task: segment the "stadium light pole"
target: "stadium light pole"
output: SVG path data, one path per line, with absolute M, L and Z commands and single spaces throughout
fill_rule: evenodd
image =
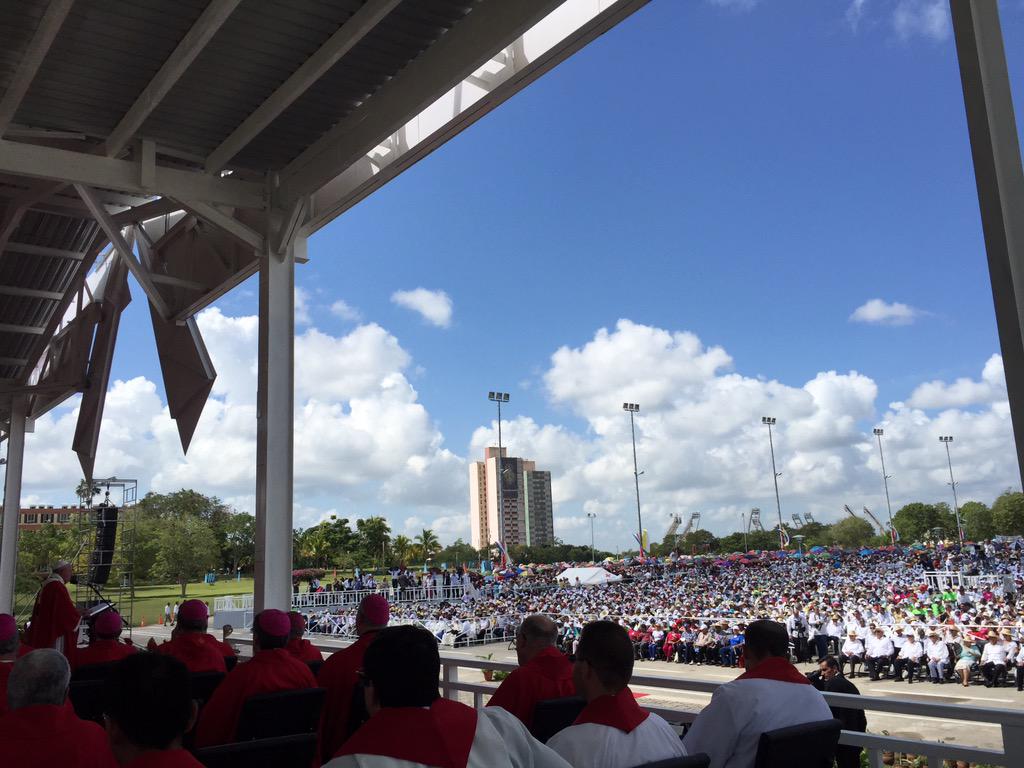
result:
M 592 562 L 596 561 L 595 549 L 594 536 L 594 521 L 596 517 L 596 513 L 588 512 L 587 515 L 590 521 L 591 537 Z
M 746 521 L 746 513 L 741 510 L 741 529 L 743 533 L 744 553 L 749 552 L 748 541 L 748 525 Z
M 638 523 L 638 531 L 637 535 L 639 556 L 642 558 L 644 554 L 643 541 L 643 534 L 639 488 L 639 475 L 643 473 L 638 471 L 635 436 L 634 414 L 640 410 L 640 406 L 635 403 L 629 403 L 623 403 L 623 409 L 628 412 L 630 417 L 632 444 L 636 496 Z
M 781 511 L 781 505 L 778 486 L 778 477 L 782 475 L 776 471 L 776 467 L 773 444 L 772 427 L 777 421 L 775 417 L 762 416 L 762 424 L 767 426 L 768 430 L 772 465 L 774 486 L 777 504 L 777 508 L 779 523 L 780 549 L 784 549 L 785 535 Z
M 497 540 L 504 553 L 508 551 L 505 545 L 505 534 L 503 492 L 503 467 L 501 421 L 501 404 L 509 402 L 509 394 L 504 392 L 488 391 L 488 399 L 497 404 L 498 446 L 498 455 L 496 459 L 496 476 L 498 507 L 498 536 Z
M 884 455 L 882 445 L 882 437 L 885 431 L 881 428 L 874 428 L 873 433 L 877 439 L 880 456 L 885 494 L 887 505 L 890 527 L 890 535 L 893 545 L 896 545 L 895 532 L 887 481 L 891 476 L 887 475 L 884 462 Z
M 964 541 L 964 535 L 959 513 L 958 502 L 956 491 L 956 483 L 954 479 L 951 460 L 950 443 L 953 442 L 953 436 L 949 435 L 939 436 L 939 441 L 945 445 L 950 478 L 949 484 L 952 490 L 954 503 L 954 509 L 959 541 L 962 547 Z

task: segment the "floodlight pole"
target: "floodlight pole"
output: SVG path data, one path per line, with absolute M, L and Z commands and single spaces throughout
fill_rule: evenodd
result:
M 596 513 L 587 512 L 587 516 L 590 520 L 591 536 L 592 562 L 596 562 L 595 548 L 594 537 L 594 521 L 596 517 Z
M 895 535 L 895 530 L 887 481 L 891 476 L 887 475 L 884 462 L 884 456 L 881 439 L 884 433 L 883 428 L 876 428 L 872 431 L 876 437 L 878 442 L 885 494 L 887 505 L 890 527 L 890 537 L 894 546 L 896 544 Z
M 776 422 L 776 418 L 766 416 L 762 418 L 762 424 L 767 425 L 768 429 L 774 484 L 779 524 L 780 549 L 785 549 L 785 535 L 781 511 L 781 505 L 778 486 L 778 478 L 781 474 L 776 471 L 776 467 L 773 444 L 772 427 Z
M 962 547 L 964 541 L 964 535 L 959 512 L 957 495 L 956 490 L 956 483 L 954 479 L 949 445 L 953 440 L 953 436 L 940 436 L 939 439 L 945 446 L 947 454 L 947 459 L 950 477 L 950 484 L 952 490 L 954 503 L 954 509 L 959 541 Z
M 509 393 L 492 391 L 488 393 L 488 399 L 497 404 L 498 452 L 496 459 L 496 476 L 498 507 L 498 525 L 499 529 L 497 540 L 504 552 L 508 552 L 505 542 L 505 530 L 503 496 L 503 466 L 501 420 L 501 403 L 509 401 Z
M 639 474 L 637 460 L 635 434 L 634 413 L 639 411 L 640 406 L 635 403 L 624 403 L 622 408 L 630 414 L 632 446 L 637 509 L 638 525 L 638 550 L 640 558 L 644 557 L 643 534 L 639 488 Z
M 748 534 L 746 518 L 746 513 L 741 511 L 741 528 L 743 532 L 744 549 L 744 553 L 749 552 L 748 541 Z

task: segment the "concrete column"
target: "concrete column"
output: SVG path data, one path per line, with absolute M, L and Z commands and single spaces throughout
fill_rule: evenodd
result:
M 10 427 L 7 443 L 7 454 L 6 477 L 4 493 L 4 511 L 0 533 L 0 613 L 13 613 L 18 547 L 18 525 L 21 503 L 21 492 L 26 420 L 27 398 L 23 395 L 15 395 L 12 401 Z
M 1020 472 L 1024 478 L 1024 177 L 1008 72 L 996 0 L 951 0 L 951 8 L 985 244 Z
M 269 249 L 262 254 L 259 276 L 259 317 L 256 488 L 256 548 L 254 606 L 257 612 L 266 608 L 289 610 L 291 598 L 293 496 L 294 348 L 294 280 L 295 250 L 305 244 L 296 242 L 283 253 L 272 253 Z

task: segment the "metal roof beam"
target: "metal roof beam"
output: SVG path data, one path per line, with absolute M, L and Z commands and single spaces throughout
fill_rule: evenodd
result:
M 21 59 L 0 103 L 0 138 L 4 135 L 35 76 L 72 6 L 74 0 L 51 0 L 24 54 Z
M 71 260 L 80 261 L 84 258 L 86 252 L 63 249 L 18 242 L 8 242 L 6 248 L 10 251 L 17 253 L 67 259 Z
M 141 168 L 138 162 L 43 146 L 0 140 L 0 172 L 96 187 L 115 189 L 148 197 L 154 194 L 220 204 L 240 208 L 264 208 L 264 184 L 161 166 L 155 166 L 153 189 L 144 189 L 141 182 Z
M 315 192 L 339 175 L 381 141 L 463 79 L 470 75 L 496 51 L 506 46 L 560 5 L 563 0 L 521 0 L 515 3 L 504 0 L 485 0 L 444 34 L 427 50 L 367 100 L 363 106 L 344 119 L 283 169 L 281 174 L 280 199 L 289 202 L 303 195 Z
M 148 271 L 136 260 L 133 249 L 124 238 L 121 231 L 89 187 L 79 184 L 74 184 L 76 191 L 89 208 L 100 227 L 106 235 L 110 242 L 140 285 L 158 314 L 165 319 L 169 318 L 170 313 L 166 303 L 153 282 Z
M 45 330 L 43 327 L 36 326 L 22 325 L 14 323 L 0 323 L 0 332 L 20 334 L 37 335 L 42 335 Z
M 22 368 L 28 365 L 28 359 L 22 358 L 0 357 L 0 366 L 7 367 L 17 367 Z
M 311 56 L 252 113 L 210 154 L 205 163 L 207 172 L 219 171 L 347 53 L 379 24 L 402 0 L 369 0 L 357 11 Z
M 195 201 L 177 200 L 179 204 L 210 224 L 230 235 L 240 242 L 258 251 L 263 249 L 264 239 L 262 235 L 229 214 L 212 205 Z
M 47 300 L 58 301 L 63 298 L 63 293 L 59 292 L 34 289 L 7 285 L 0 285 L 0 295 L 6 295 L 20 297 L 34 298 Z
M 241 0 L 212 0 L 205 9 L 111 133 L 105 144 L 105 153 L 109 158 L 117 155 L 132 139 L 135 133 L 176 83 L 238 5 Z

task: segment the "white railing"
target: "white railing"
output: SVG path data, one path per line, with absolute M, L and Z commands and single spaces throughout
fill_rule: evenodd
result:
M 974 575 L 966 575 L 958 571 L 925 571 L 924 576 L 928 585 L 934 589 L 944 589 L 948 588 L 957 589 L 963 587 L 973 590 L 981 586 L 999 586 L 1002 582 L 1002 577 L 996 574 Z
M 225 611 L 251 611 L 254 606 L 254 597 L 251 593 L 246 595 L 226 596 L 215 597 L 213 609 L 215 613 Z
M 866 749 L 870 768 L 883 768 L 882 751 L 917 754 L 927 757 L 929 768 L 942 768 L 946 759 L 1014 768 L 1024 768 L 1024 710 L 924 703 L 899 699 L 857 695 L 824 693 L 826 700 L 832 706 L 914 716 L 924 721 L 932 720 L 939 729 L 942 719 L 997 725 L 1001 728 L 1002 749 L 998 750 L 932 741 L 905 739 L 882 734 L 842 731 L 840 743 Z M 459 668 L 505 670 L 510 671 L 516 668 L 515 664 L 442 655 L 442 694 L 452 699 L 459 693 L 473 694 L 474 707 L 480 708 L 496 689 L 497 684 L 459 682 Z M 644 675 L 634 675 L 630 684 L 636 688 L 712 693 L 721 683 Z M 697 713 L 669 707 L 644 707 L 673 723 L 690 723 L 697 717 Z
M 374 594 L 380 594 L 393 604 L 423 602 L 451 601 L 462 600 L 467 592 L 463 585 L 458 586 L 412 587 L 393 589 L 389 586 L 381 586 L 373 590 L 345 590 L 337 591 L 305 592 L 292 594 L 292 610 L 320 609 L 336 607 L 357 606 L 364 597 Z

